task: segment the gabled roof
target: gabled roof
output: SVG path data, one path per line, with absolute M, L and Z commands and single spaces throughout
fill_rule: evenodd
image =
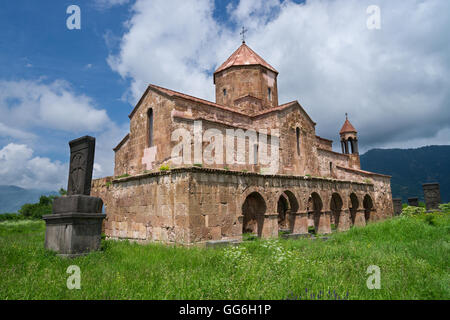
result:
M 274 112 L 282 111 L 289 108 L 294 106 L 298 106 L 301 111 L 311 123 L 315 126 L 316 124 L 310 117 L 309 115 L 300 104 L 297 100 L 295 100 L 281 105 L 277 107 L 265 110 L 252 116 L 252 117 L 256 117 L 268 114 Z
M 357 133 L 356 129 L 353 126 L 349 121 L 347 118 L 346 120 L 340 131 L 340 134 L 347 133 Z
M 243 115 L 247 115 L 246 114 L 238 111 L 229 107 L 225 106 L 206 100 L 192 96 L 179 92 L 158 86 L 156 85 L 150 84 L 132 111 L 128 117 L 131 119 L 135 112 L 143 101 L 149 90 L 152 90 L 165 95 L 171 98 L 176 97 L 207 105 L 228 111 Z
M 275 69 L 256 53 L 243 42 L 241 46 L 217 69 L 214 73 L 220 72 L 233 66 L 254 65 L 260 65 L 278 74 L 278 71 Z
M 175 97 L 195 102 L 213 107 L 244 116 L 250 118 L 254 118 L 268 114 L 273 112 L 277 112 L 282 111 L 294 106 L 298 106 L 302 112 L 313 125 L 317 125 L 310 117 L 297 100 L 286 103 L 274 108 L 268 109 L 260 112 L 253 115 L 249 115 L 238 110 L 222 105 L 206 100 L 192 96 L 169 89 L 154 85 L 150 83 L 141 98 L 132 111 L 129 115 L 130 120 L 144 99 L 150 89 L 171 98 Z

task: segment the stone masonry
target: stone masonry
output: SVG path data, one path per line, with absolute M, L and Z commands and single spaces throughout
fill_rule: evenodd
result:
M 423 184 L 424 200 L 425 198 L 426 208 L 428 210 L 435 210 L 439 209 L 439 205 L 441 202 L 440 192 L 440 188 L 439 183 L 425 183 L 427 184 Z
M 347 118 L 339 133 L 343 153 L 332 151 L 332 140 L 316 136 L 316 125 L 297 100 L 278 105 L 277 71 L 244 43 L 215 71 L 216 103 L 150 84 L 142 97 L 130 114 L 130 132 L 116 145 L 114 176 L 93 181 L 91 194 L 101 198 L 105 204 L 107 217 L 103 226 L 108 238 L 192 244 L 209 241 L 238 240 L 247 232 L 263 237 L 277 237 L 279 230 L 289 230 L 293 235 L 306 233 L 312 228 L 317 233 L 329 233 L 333 230 L 341 231 L 392 216 L 394 211 L 389 176 L 361 170 L 358 149 L 358 138 L 356 130 Z M 226 144 L 218 147 L 205 135 L 212 130 L 223 135 L 230 131 L 237 134 L 231 141 L 234 148 L 243 138 L 246 162 L 238 164 L 236 154 L 231 157 L 232 162 L 208 161 L 207 149 L 214 145 L 210 158 L 227 152 Z M 280 163 L 276 169 L 260 160 L 260 146 L 255 146 L 251 133 L 259 140 L 261 136 L 261 129 L 267 132 L 267 153 Z M 195 155 L 198 140 L 204 152 L 200 154 L 200 163 L 183 161 L 188 154 Z M 182 129 L 194 138 L 187 142 L 172 135 Z M 257 160 L 254 164 L 249 161 L 252 155 Z M 245 132 L 244 137 L 237 136 L 239 131 Z M 180 153 L 173 153 L 181 144 Z M 159 171 L 168 167 L 170 171 Z

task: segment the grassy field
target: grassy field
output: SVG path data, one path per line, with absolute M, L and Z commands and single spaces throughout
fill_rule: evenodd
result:
M 328 241 L 303 239 L 299 240 L 246 241 L 238 247 L 219 249 L 172 247 L 161 245 L 140 245 L 122 241 L 103 241 L 103 251 L 74 259 L 62 259 L 43 249 L 45 227 L 42 221 L 17 221 L 0 223 L 0 299 L 284 299 L 288 298 L 315 299 L 321 293 L 320 299 L 450 299 L 450 275 L 449 271 L 450 247 L 450 213 L 427 215 L 421 214 L 410 217 L 400 217 L 333 235 Z M 66 272 L 69 265 L 78 265 L 81 271 L 81 289 L 69 290 L 65 284 L 69 276 Z M 366 283 L 369 276 L 366 272 L 369 265 L 378 265 L 381 270 L 381 289 L 368 290 Z

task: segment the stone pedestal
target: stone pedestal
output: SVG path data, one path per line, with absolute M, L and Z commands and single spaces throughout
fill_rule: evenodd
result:
M 319 234 L 330 234 L 331 232 L 331 212 L 322 212 L 320 215 L 318 223 L 316 229 L 316 233 Z
M 393 199 L 394 215 L 396 215 L 396 216 L 401 214 L 402 210 L 402 199 L 400 198 L 395 198 Z
M 102 222 L 106 215 L 102 213 L 103 201 L 99 198 L 82 195 L 74 195 L 57 198 L 54 200 L 53 209 L 53 214 L 42 216 L 46 223 L 45 248 L 49 250 L 56 251 L 60 256 L 71 257 L 79 256 L 100 249 Z
M 410 206 L 414 206 L 418 207 L 419 205 L 419 201 L 417 197 L 412 197 L 414 198 L 408 198 L 408 205 Z
M 423 187 L 424 197 L 426 205 L 426 209 L 429 210 L 437 210 L 439 209 L 439 205 L 441 202 L 440 191 L 440 187 L 439 183 L 428 183 L 422 185 Z

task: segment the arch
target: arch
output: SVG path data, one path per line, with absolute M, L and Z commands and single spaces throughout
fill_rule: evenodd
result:
M 308 200 L 308 207 L 307 205 L 308 216 L 312 216 L 314 231 L 317 232 L 321 216 L 321 212 L 323 207 L 323 203 L 321 198 L 319 194 L 317 192 L 313 192 L 310 196 Z
M 147 144 L 148 142 L 148 147 L 152 147 L 154 142 L 153 141 L 153 124 L 154 120 L 153 109 L 151 108 L 149 108 L 147 112 L 148 123 L 147 127 L 148 131 L 148 139 Z
M 331 223 L 334 224 L 334 229 L 338 229 L 342 210 L 343 205 L 343 201 L 341 196 L 337 193 L 333 193 L 331 198 L 330 205 L 330 209 L 332 214 L 331 217 Z
M 350 203 L 348 203 L 352 206 L 349 206 L 350 216 L 352 224 L 354 224 L 355 223 L 356 215 L 359 205 L 359 201 L 358 198 L 355 193 L 351 193 L 350 196 Z
M 288 221 L 291 210 L 287 197 L 283 194 L 279 197 L 277 205 L 278 221 L 278 229 L 281 230 L 285 230 L 289 229 L 289 221 Z
M 299 204 L 296 197 L 293 192 L 289 191 L 290 190 L 286 190 L 281 194 L 279 195 L 277 204 L 278 222 L 279 230 L 288 230 L 292 232 L 294 225 L 293 219 L 296 218 L 290 213 L 297 213 L 299 209 Z
M 372 212 L 373 210 L 373 203 L 372 199 L 369 194 L 364 195 L 363 204 L 364 210 L 366 223 L 368 223 L 370 219 L 371 210 Z
M 256 234 L 261 238 L 263 228 L 264 218 L 267 208 L 266 202 L 260 193 L 256 192 L 252 192 L 246 197 L 242 207 L 243 222 L 242 229 L 242 233 L 251 233 Z
M 349 145 L 350 143 L 349 149 L 349 153 L 353 154 L 354 152 L 354 147 L 353 138 L 349 137 L 348 139 Z M 350 151 L 351 148 L 351 153 Z

